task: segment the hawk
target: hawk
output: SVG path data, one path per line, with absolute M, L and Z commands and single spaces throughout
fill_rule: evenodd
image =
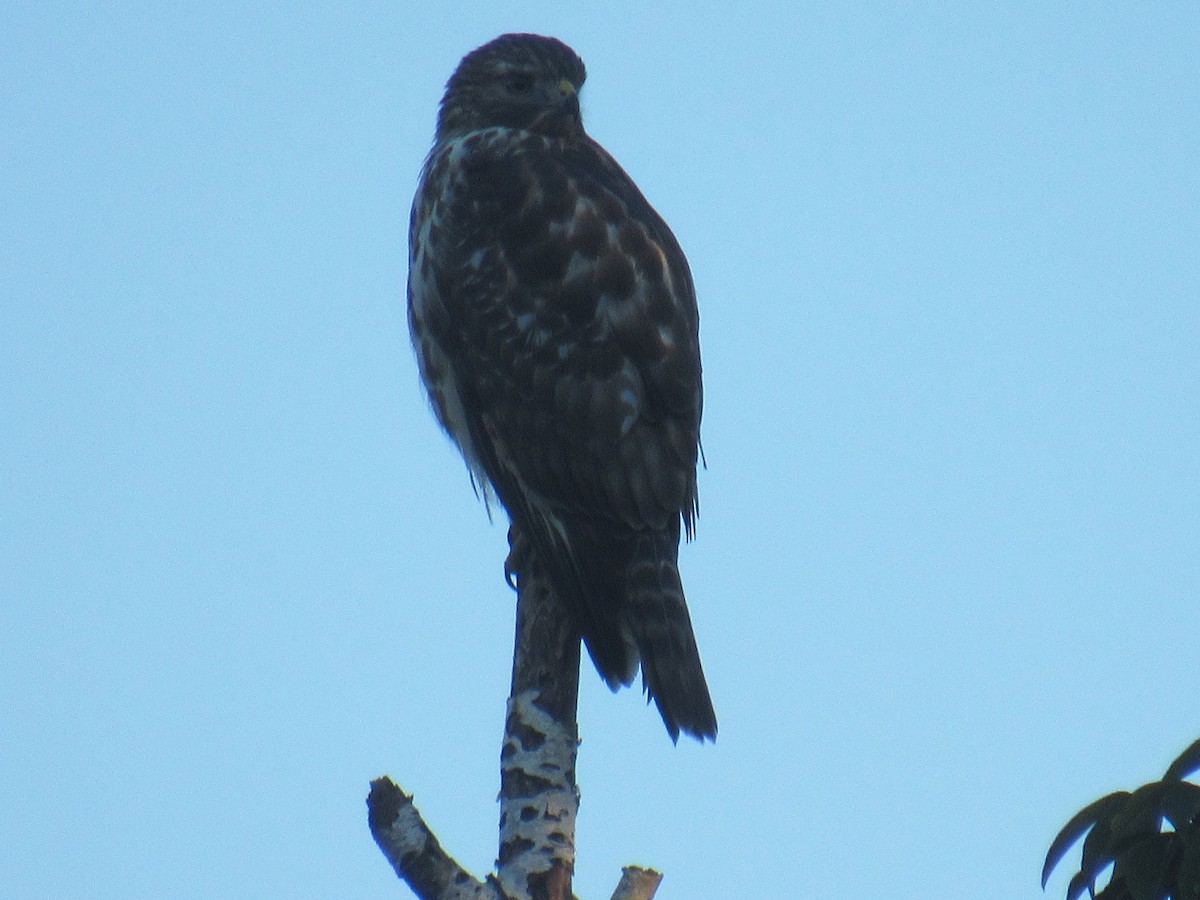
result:
M 565 604 L 601 676 L 613 690 L 631 683 L 640 665 L 647 694 L 655 701 L 673 741 L 681 730 L 701 740 L 715 738 L 717 727 L 676 563 L 681 531 L 692 537 L 697 513 L 696 473 L 702 396 L 696 298 L 688 263 L 670 229 L 615 160 L 583 130 L 578 94 L 585 80 L 585 65 L 572 49 L 554 38 L 508 33 L 466 54 L 448 82 L 438 115 L 434 145 L 424 165 L 411 214 L 407 315 L 421 375 L 438 420 L 457 445 L 483 498 L 495 494 L 511 518 L 518 569 L 524 552 L 544 568 L 556 598 Z

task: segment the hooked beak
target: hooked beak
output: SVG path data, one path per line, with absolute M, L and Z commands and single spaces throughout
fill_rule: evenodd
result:
M 573 137 L 583 133 L 578 92 L 576 86 L 566 78 L 561 78 L 557 86 L 556 106 L 542 113 L 535 121 L 534 126 L 537 130 L 560 137 Z

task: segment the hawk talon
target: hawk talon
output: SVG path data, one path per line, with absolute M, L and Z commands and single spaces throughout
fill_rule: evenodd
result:
M 531 546 L 522 533 L 513 526 L 509 526 L 508 537 L 510 549 L 504 563 L 504 573 L 506 582 L 512 590 L 517 591 L 520 579 L 528 564 L 531 550 Z

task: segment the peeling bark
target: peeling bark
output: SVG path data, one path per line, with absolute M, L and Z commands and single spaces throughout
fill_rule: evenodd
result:
M 480 882 L 467 872 L 444 851 L 412 803 L 412 797 L 406 794 L 386 776 L 372 782 L 367 802 L 369 826 L 377 843 L 399 877 L 406 881 L 420 900 L 501 900 L 502 894 L 494 885 Z
M 507 895 L 552 900 L 570 897 L 575 852 L 574 834 L 579 798 L 575 776 L 580 638 L 536 567 L 526 565 L 516 572 L 518 599 L 513 673 L 501 760 L 499 882 Z
M 507 567 L 518 591 L 513 673 L 501 754 L 500 841 L 496 872 L 483 881 L 474 877 L 445 852 L 407 795 L 386 776 L 373 781 L 367 802 L 370 830 L 391 866 L 421 900 L 574 900 L 571 887 L 575 856 L 574 836 L 579 797 L 575 776 L 580 638 L 542 575 L 516 541 Z M 612 900 L 651 900 L 662 876 L 652 870 L 627 866 Z

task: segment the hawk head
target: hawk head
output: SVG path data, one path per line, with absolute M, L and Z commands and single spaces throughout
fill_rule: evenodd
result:
M 556 137 L 572 137 L 583 133 L 578 95 L 586 76 L 584 64 L 571 48 L 556 39 L 529 34 L 505 34 L 474 50 L 463 59 L 448 82 L 438 117 L 437 140 L 441 141 L 479 129 L 498 126 L 528 130 Z

